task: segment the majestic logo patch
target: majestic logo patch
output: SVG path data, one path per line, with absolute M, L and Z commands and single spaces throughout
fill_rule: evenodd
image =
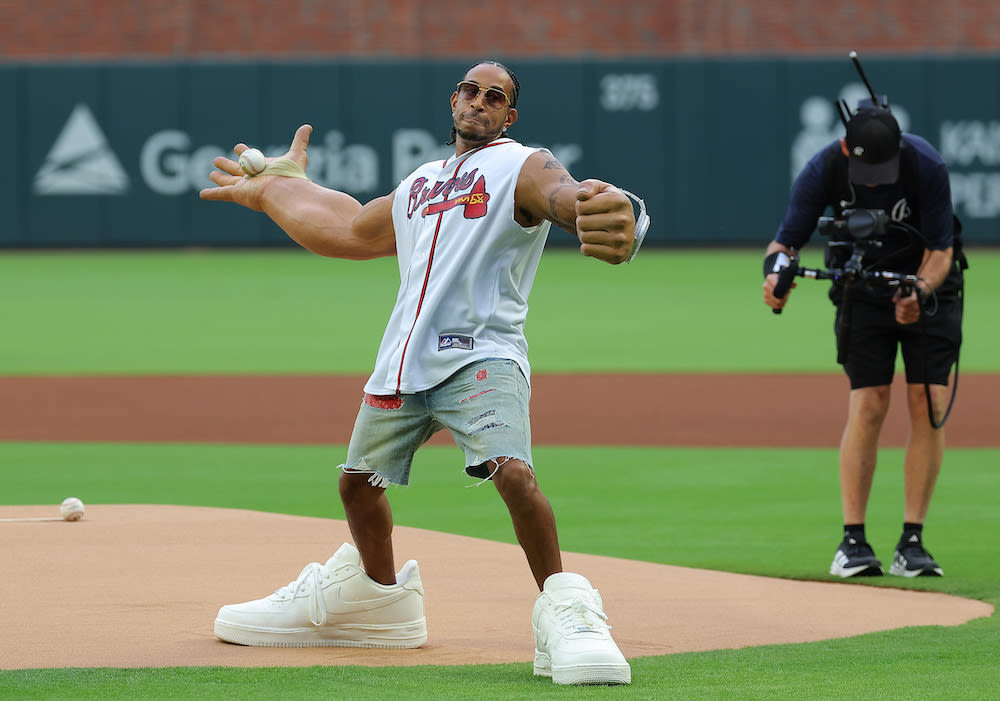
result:
M 438 350 L 456 349 L 463 350 L 473 350 L 474 346 L 474 337 L 458 334 L 441 334 L 438 340 Z

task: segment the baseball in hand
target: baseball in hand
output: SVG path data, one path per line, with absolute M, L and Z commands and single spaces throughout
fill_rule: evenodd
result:
M 60 512 L 64 520 L 71 521 L 77 521 L 83 518 L 85 511 L 84 504 L 79 498 L 73 497 L 69 497 L 62 502 L 60 508 Z
M 260 174 L 266 167 L 267 163 L 266 158 L 260 150 L 255 148 L 251 148 L 244 151 L 239 158 L 239 164 L 244 173 L 251 177 Z

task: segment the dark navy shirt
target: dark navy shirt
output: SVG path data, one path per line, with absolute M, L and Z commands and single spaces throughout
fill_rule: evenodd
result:
M 795 180 L 785 215 L 775 238 L 780 244 L 799 250 L 806 244 L 816 229 L 818 219 L 830 207 L 839 215 L 841 200 L 846 197 L 854 197 L 845 201 L 847 207 L 884 210 L 894 221 L 903 222 L 917 229 L 923 238 L 917 238 L 921 256 L 924 249 L 943 250 L 953 246 L 953 212 L 947 167 L 939 154 L 924 138 L 913 134 L 903 133 L 904 148 L 913 149 L 919 182 L 915 188 L 911 182 L 904 187 L 903 179 L 907 177 L 907 169 L 901 166 L 901 177 L 895 184 L 870 187 L 843 182 L 833 183 L 823 169 L 831 167 L 830 158 L 843 158 L 842 180 L 846 181 L 846 155 L 842 154 L 840 141 L 833 142 L 814 156 Z M 884 259 L 891 250 L 909 246 L 912 236 L 894 231 L 879 257 Z M 907 201 L 906 192 L 919 193 L 916 211 Z M 915 273 L 915 269 L 899 272 Z M 917 256 L 916 266 L 921 262 Z

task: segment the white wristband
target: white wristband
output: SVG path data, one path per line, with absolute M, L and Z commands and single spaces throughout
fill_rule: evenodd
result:
M 625 194 L 639 204 L 640 210 L 635 222 L 634 235 L 634 243 L 625 263 L 630 263 L 636 256 L 642 244 L 650 225 L 650 218 L 646 211 L 646 206 L 643 199 L 626 190 L 619 188 Z

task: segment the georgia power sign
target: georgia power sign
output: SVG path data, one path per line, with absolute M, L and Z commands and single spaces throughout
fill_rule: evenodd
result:
M 344 134 L 337 130 L 313 134 L 309 149 L 309 173 L 313 180 L 328 187 L 359 196 L 382 194 L 420 165 L 432 160 L 445 159 L 453 153 L 453 147 L 445 145 L 429 131 L 417 128 L 401 128 L 391 132 L 391 162 L 389 175 L 385 178 L 376 148 L 367 144 L 349 144 Z M 41 196 L 76 195 L 92 196 L 128 194 L 131 185 L 129 175 L 88 105 L 82 102 L 74 107 L 34 178 L 32 192 Z M 138 155 L 137 170 L 143 184 L 156 194 L 167 196 L 183 195 L 213 185 L 207 176 L 213 169 L 213 160 L 219 156 L 235 157 L 232 151 L 213 144 L 198 145 L 189 133 L 180 129 L 165 129 L 153 133 L 146 138 Z M 550 149 L 568 169 L 583 157 L 583 149 L 578 143 L 554 144 Z M 288 143 L 261 147 L 266 156 L 279 156 L 287 151 Z

